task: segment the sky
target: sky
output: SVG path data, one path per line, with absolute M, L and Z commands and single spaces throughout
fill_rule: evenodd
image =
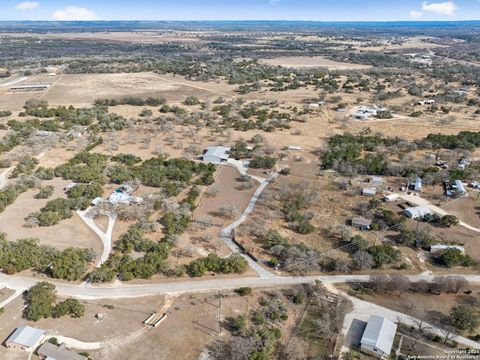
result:
M 480 0 L 433 0 L 429 1 L 417 0 L 109 0 L 31 0 L 27 1 L 11 0 L 0 0 L 0 20 L 55 20 L 59 21 L 76 20 L 306 20 L 329 21 L 384 21 L 417 20 L 425 21 L 438 20 L 480 20 Z

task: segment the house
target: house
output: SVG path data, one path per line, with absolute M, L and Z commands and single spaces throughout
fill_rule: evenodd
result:
M 5 342 L 6 347 L 9 349 L 18 349 L 26 351 L 33 351 L 40 342 L 44 334 L 44 330 L 34 328 L 27 326 L 18 327 L 12 334 Z
M 396 324 L 390 320 L 373 314 L 369 319 L 360 343 L 360 350 L 377 358 L 387 359 L 389 357 L 393 344 L 397 328 Z
M 1 68 L 0 69 L 0 78 L 4 78 L 9 77 L 11 76 L 10 72 L 5 69 Z
M 375 196 L 376 194 L 376 190 L 372 188 L 364 188 L 362 191 L 362 195 L 365 196 Z
M 374 186 L 383 186 L 384 184 L 384 182 L 383 178 L 377 176 L 373 176 L 371 177 L 369 182 Z
M 111 204 L 116 205 L 122 204 L 127 205 L 134 203 L 142 203 L 143 199 L 142 198 L 133 196 L 128 193 L 124 192 L 116 192 L 116 191 L 112 193 L 108 199 L 108 200 Z
M 386 202 L 393 202 L 398 200 L 399 199 L 399 195 L 394 193 L 393 194 L 385 195 L 383 199 Z
M 210 146 L 210 148 L 209 146 L 204 154 L 203 153 L 202 159 L 204 162 L 218 164 L 223 163 L 228 161 L 229 155 L 230 147 L 216 146 Z
M 103 199 L 101 197 L 97 197 L 95 198 L 91 201 L 91 205 L 94 206 L 95 206 L 103 202 Z
M 433 254 L 445 251 L 446 250 L 454 249 L 458 250 L 463 254 L 465 254 L 465 249 L 463 246 L 457 245 L 452 245 L 438 244 L 434 244 L 430 246 L 430 252 Z
M 371 228 L 372 220 L 366 219 L 362 217 L 356 217 L 351 220 L 351 224 L 352 226 L 361 230 L 371 230 Z
M 68 350 L 64 344 L 58 346 L 53 344 L 49 342 L 44 342 L 37 351 L 37 353 L 41 359 L 67 360 L 86 360 L 86 357 L 75 352 Z
M 404 214 L 408 217 L 412 219 L 417 219 L 422 218 L 427 215 L 432 213 L 429 207 L 425 206 L 418 206 L 414 207 L 411 207 L 404 210 Z

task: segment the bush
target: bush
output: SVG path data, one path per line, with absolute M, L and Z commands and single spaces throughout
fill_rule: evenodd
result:
M 252 289 L 249 287 L 243 287 L 236 289 L 233 291 L 241 296 L 246 296 L 251 294 L 252 293 Z
M 64 316 L 69 315 L 73 318 L 79 318 L 85 315 L 85 306 L 76 299 L 69 298 L 64 301 L 57 304 L 54 308 L 52 312 L 53 318 L 59 318 Z
M 271 169 L 275 166 L 276 162 L 276 159 L 271 157 L 265 156 L 264 157 L 256 156 L 250 162 L 248 166 L 252 168 Z
M 39 193 L 35 195 L 35 199 L 46 199 L 52 196 L 53 193 L 55 189 L 54 186 L 49 185 L 44 187 L 42 187 L 39 192 Z

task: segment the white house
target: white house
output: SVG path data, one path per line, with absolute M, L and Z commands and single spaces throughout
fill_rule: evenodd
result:
M 385 359 L 389 357 L 393 344 L 397 328 L 396 324 L 390 320 L 376 315 L 371 315 L 361 339 L 360 347 L 361 351 L 378 358 L 383 358 Z
M 362 195 L 365 196 L 375 196 L 376 194 L 376 190 L 372 188 L 364 188 L 362 191 Z
M 227 161 L 229 157 L 229 152 L 231 149 L 230 147 L 216 146 L 211 146 L 209 147 L 208 147 L 206 152 L 203 154 L 202 159 L 204 162 L 218 164 L 222 163 L 227 162 Z
M 413 219 L 417 219 L 422 218 L 427 215 L 432 213 L 429 207 L 425 206 L 418 206 L 414 207 L 411 207 L 404 210 L 404 214 L 408 217 Z
M 10 349 L 18 349 L 26 351 L 33 351 L 37 346 L 40 342 L 44 334 L 44 330 L 34 328 L 27 326 L 18 327 L 12 334 L 5 342 L 6 347 Z
M 391 194 L 385 195 L 383 199 L 386 202 L 392 202 L 396 201 L 400 198 L 398 194 L 393 193 Z

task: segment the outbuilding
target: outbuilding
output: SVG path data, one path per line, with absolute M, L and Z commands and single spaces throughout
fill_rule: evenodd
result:
M 86 357 L 75 352 L 68 350 L 64 344 L 58 346 L 53 344 L 49 342 L 44 342 L 41 346 L 37 351 L 37 354 L 43 359 L 67 360 L 86 360 Z
M 202 159 L 204 162 L 218 164 L 227 162 L 227 161 L 229 157 L 229 152 L 231 149 L 230 147 L 216 146 L 210 146 L 210 148 L 209 146 L 204 154 L 203 153 Z
M 372 315 L 369 319 L 361 340 L 360 347 L 361 351 L 362 351 L 377 358 L 387 359 L 389 357 L 393 344 L 397 328 L 396 324 L 390 320 L 380 316 Z
M 27 351 L 33 351 L 37 346 L 40 342 L 44 334 L 44 330 L 39 329 L 28 326 L 24 326 L 22 327 L 18 327 L 12 334 L 5 342 L 6 347 L 10 349 L 17 349 Z

